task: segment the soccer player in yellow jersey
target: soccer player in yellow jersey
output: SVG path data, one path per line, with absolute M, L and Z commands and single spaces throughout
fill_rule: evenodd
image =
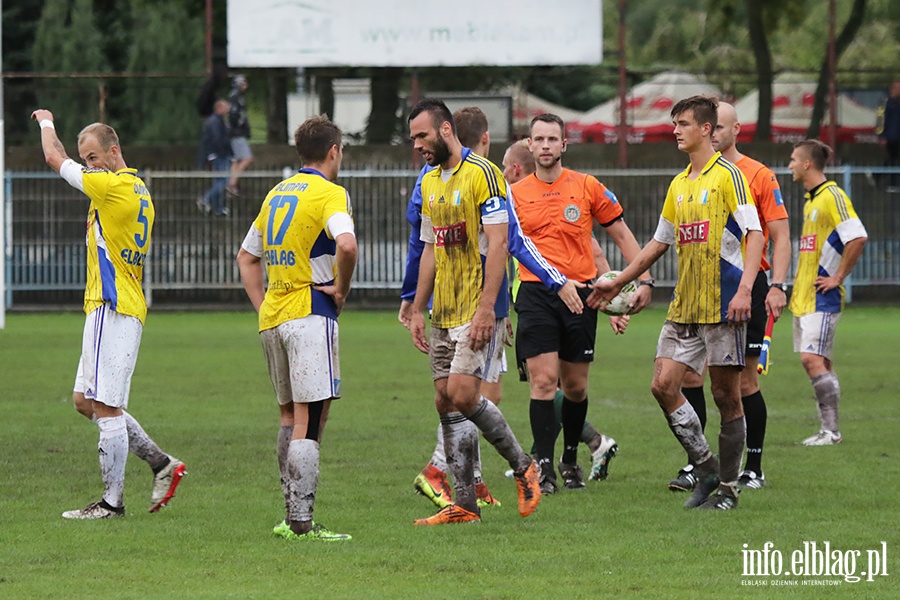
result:
M 104 519 L 124 516 L 124 483 L 127 454 L 129 449 L 149 464 L 154 473 L 150 512 L 156 512 L 170 501 L 185 472 L 185 464 L 162 451 L 130 414 L 125 411 L 147 309 L 141 285 L 144 266 L 149 248 L 155 212 L 150 194 L 135 169 L 129 169 L 124 161 L 116 132 L 108 125 L 96 123 L 87 126 L 78 134 L 78 150 L 85 167 L 70 159 L 55 132 L 54 117 L 50 111 L 38 109 L 30 116 L 40 124 L 42 145 L 46 162 L 72 186 L 90 199 L 87 221 L 87 282 L 84 299 L 84 310 L 87 315 L 73 395 L 76 410 L 97 424 L 99 431 L 99 457 L 104 488 L 103 497 L 82 509 L 63 512 L 66 519 Z
M 744 361 L 746 327 L 751 311 L 751 291 L 761 262 L 764 239 L 747 182 L 740 170 L 713 149 L 711 139 L 717 123 L 717 102 L 710 98 L 695 96 L 678 101 L 671 111 L 678 148 L 690 156 L 690 166 L 670 183 L 655 236 L 615 280 L 595 283 L 596 295 L 588 303 L 611 299 L 628 283 L 658 260 L 674 244 L 678 255 L 678 281 L 658 343 L 651 391 L 665 413 L 671 429 L 697 469 L 699 480 L 685 507 L 727 510 L 738 506 L 738 481 L 745 440 L 745 424 L 740 395 L 740 376 Z M 721 432 L 719 438 L 720 464 L 711 452 L 696 413 L 679 389 L 688 368 L 701 371 L 705 362 L 709 367 L 712 392 L 721 416 Z
M 332 400 L 341 397 L 338 346 L 338 318 L 347 297 L 358 254 L 349 196 L 345 189 L 335 183 L 342 161 L 342 131 L 325 116 L 314 116 L 303 122 L 295 132 L 295 145 L 303 168 L 295 175 L 276 185 L 268 194 L 236 257 L 244 287 L 259 316 L 259 332 L 281 416 L 277 445 L 280 472 L 286 512 L 285 520 L 274 528 L 275 534 L 290 540 L 350 540 L 350 535 L 331 532 L 312 518 L 319 473 L 320 444 Z
M 805 446 L 818 446 L 838 444 L 843 440 L 838 427 L 839 382 L 833 368 L 832 356 L 835 332 L 843 307 L 844 295 L 843 283 L 857 262 L 867 241 L 867 232 L 844 191 L 824 176 L 824 168 L 832 153 L 831 148 L 817 140 L 808 139 L 795 144 L 789 165 L 794 181 L 801 183 L 807 191 L 798 262 L 790 308 L 794 316 L 793 323 L 794 351 L 800 353 L 801 362 L 814 388 L 821 427 L 820 432 L 802 441 Z
M 518 490 L 520 515 L 527 516 L 536 508 L 540 498 L 536 465 L 520 446 L 499 409 L 480 394 L 481 379 L 501 360 L 507 317 L 495 314 L 495 307 L 505 316 L 509 306 L 497 305 L 505 274 L 508 228 L 507 187 L 500 170 L 486 159 L 470 152 L 464 159 L 452 114 L 443 102 L 425 99 L 414 107 L 408 119 L 411 140 L 428 164 L 439 167 L 423 176 L 421 239 L 425 242 L 409 327 L 415 347 L 429 354 L 436 391 L 436 407 L 443 426 L 445 455 L 455 484 L 456 502 L 440 510 L 436 515 L 415 522 L 420 525 L 480 521 L 480 510 L 477 503 L 472 459 L 477 442 L 477 432 L 466 425 L 467 418 L 514 468 Z M 426 340 L 424 312 L 433 293 L 431 341 Z
M 741 489 L 758 489 L 765 486 L 765 478 L 761 467 L 767 417 L 767 409 L 759 384 L 758 365 L 769 314 L 777 321 L 786 306 L 786 280 L 791 260 L 791 248 L 788 216 L 777 179 L 768 167 L 737 150 L 736 142 L 741 126 L 734 107 L 726 102 L 719 102 L 717 123 L 713 136 L 713 147 L 742 171 L 747 180 L 757 212 L 765 241 L 772 240 L 772 265 L 768 263 L 764 244 L 763 257 L 751 294 L 751 315 L 747 328 L 745 365 L 741 373 L 741 399 L 745 416 L 747 435 L 747 459 L 738 483 Z M 689 370 L 682 385 L 682 393 L 694 408 L 703 428 L 706 422 L 706 406 L 704 392 L 705 371 L 700 373 Z M 669 484 L 671 491 L 691 491 L 697 481 L 692 464 L 687 464 Z M 771 285 L 765 274 L 771 268 Z

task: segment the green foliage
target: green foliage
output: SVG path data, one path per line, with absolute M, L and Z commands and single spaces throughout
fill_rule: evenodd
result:
M 199 16 L 190 16 L 182 3 L 175 0 L 156 2 L 145 0 L 134 0 L 132 4 L 133 26 L 128 56 L 128 72 L 164 71 L 169 72 L 199 72 L 203 70 L 203 23 Z M 196 137 L 199 127 L 196 113 L 193 108 L 198 86 L 193 79 L 171 79 L 159 80 L 133 79 L 128 81 L 128 89 L 125 98 L 129 114 L 138 128 L 133 135 L 132 143 L 158 144 L 176 142 Z
M 81 72 L 101 73 L 109 70 L 109 63 L 102 51 L 102 36 L 96 26 L 91 0 L 46 0 L 38 22 L 33 50 L 34 71 L 66 73 Z M 58 119 L 58 130 L 62 140 L 72 139 L 83 126 L 101 119 L 101 105 L 105 91 L 105 82 L 99 79 L 87 78 L 60 78 L 40 81 L 34 88 L 38 106 L 52 110 Z
M 818 428 L 811 387 L 791 347 L 791 321 L 785 317 L 776 324 L 771 372 L 761 382 L 769 413 L 764 465 L 768 487 L 743 493 L 738 510 L 723 515 L 683 510 L 684 495 L 671 494 L 664 486 L 685 460 L 649 390 L 656 339 L 665 314 L 659 308 L 634 316 L 625 336 L 613 336 L 603 321 L 598 329 L 597 360 L 591 368 L 589 420 L 620 443 L 620 451 L 605 482 L 588 482 L 587 490 L 547 497 L 527 520 L 517 516 L 514 485 L 501 474 L 508 466 L 482 441 L 485 481 L 504 506 L 484 511 L 481 525 L 415 528 L 413 519 L 433 514 L 435 508 L 412 491 L 412 480 L 431 455 L 437 422 L 427 358 L 414 350 L 394 311 L 363 312 L 349 305 L 341 318 L 343 398 L 333 404 L 323 441 L 316 518 L 334 530 L 354 535 L 349 544 L 290 545 L 270 533 L 283 514 L 274 448 L 278 418 L 252 313 L 150 313 L 131 390 L 129 410 L 162 447 L 187 463 L 189 473 L 170 506 L 157 515 L 145 512 L 152 476 L 145 464 L 132 455 L 126 478 L 126 518 L 109 522 L 64 522 L 58 514 L 98 498 L 101 488 L 96 452 L 97 429 L 71 408 L 72 378 L 83 325 L 83 314 L 10 314 L 0 337 L 0 391 L 7 417 L 0 424 L 0 469 L 6 474 L 0 498 L 5 543 L 0 545 L 0 597 L 9 598 L 91 599 L 402 598 L 466 599 L 573 598 L 696 598 L 721 594 L 763 598 L 897 598 L 896 550 L 900 545 L 894 502 L 900 492 L 897 444 L 895 353 L 872 350 L 895 347 L 900 330 L 900 309 L 849 306 L 839 326 L 835 363 L 841 378 L 843 445 L 808 449 L 797 443 Z M 882 540 L 888 543 L 889 576 L 868 582 L 772 589 L 774 577 L 763 590 L 742 586 L 742 549 L 772 542 L 790 568 L 790 553 L 808 540 L 844 551 L 879 548 Z M 501 408 L 522 442 L 530 442 L 527 386 L 506 375 Z M 710 397 L 708 434 L 716 446 L 717 412 Z M 865 552 L 856 569 L 865 569 Z

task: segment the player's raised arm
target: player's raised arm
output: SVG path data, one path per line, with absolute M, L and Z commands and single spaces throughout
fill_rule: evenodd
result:
M 68 158 L 64 147 L 56 133 L 53 114 L 48 110 L 42 109 L 38 109 L 31 114 L 31 118 L 39 124 L 41 129 L 41 135 L 42 147 L 46 163 L 59 173 L 62 165 Z

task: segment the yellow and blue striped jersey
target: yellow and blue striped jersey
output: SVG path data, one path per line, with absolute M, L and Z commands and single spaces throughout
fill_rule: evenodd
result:
M 507 200 L 507 184 L 499 168 L 488 160 L 474 153 L 468 153 L 458 164 L 445 182 L 440 169 L 434 169 L 422 178 L 423 222 L 432 224 L 433 236 L 422 236 L 423 241 L 434 244 L 435 274 L 432 320 L 432 326 L 447 329 L 460 326 L 471 321 L 481 298 L 487 242 L 483 230 L 483 223 L 508 223 Z M 501 316 L 508 314 L 508 285 L 504 280 L 495 304 L 495 311 L 506 311 Z
M 856 213 L 848 196 L 834 181 L 826 181 L 806 195 L 806 202 L 804 206 L 804 219 L 800 241 L 798 265 L 790 305 L 790 309 L 795 316 L 801 316 L 815 312 L 839 313 L 843 307 L 844 289 L 842 285 L 823 294 L 816 291 L 814 283 L 818 276 L 830 277 L 835 274 L 841 261 L 845 244 L 854 239 L 867 236 L 866 230 Z
M 259 311 L 259 331 L 271 329 L 285 322 L 315 314 L 337 319 L 336 306 L 331 296 L 313 289 L 312 285 L 329 285 L 334 283 L 336 243 L 329 235 L 326 226 L 329 218 L 338 213 L 352 214 L 350 197 L 344 188 L 330 181 L 318 171 L 311 169 L 302 169 L 298 173 L 275 186 L 266 197 L 253 225 L 262 233 L 262 250 L 267 272 L 268 285 L 264 300 Z
M 659 242 L 676 246 L 678 261 L 678 280 L 668 312 L 667 319 L 677 323 L 698 324 L 720 323 L 726 320 L 728 305 L 736 292 L 744 270 L 743 257 L 744 235 L 749 230 L 760 230 L 759 219 L 747 181 L 739 169 L 717 152 L 708 162 L 694 181 L 690 179 L 690 167 L 675 177 L 670 185 L 661 214 L 659 227 L 654 237 Z
M 91 201 L 87 221 L 86 243 L 87 247 L 87 280 L 84 299 L 84 310 L 87 315 L 106 302 L 118 313 L 136 317 L 143 323 L 146 317 L 147 309 L 142 287 L 144 263 L 149 249 L 155 212 L 151 196 L 144 183 L 137 175 L 137 170 L 125 168 L 114 172 L 82 167 L 82 189 Z

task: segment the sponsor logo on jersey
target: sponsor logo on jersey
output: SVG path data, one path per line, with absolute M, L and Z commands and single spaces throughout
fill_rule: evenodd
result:
M 801 237 L 800 241 L 799 252 L 816 252 L 816 234 L 809 234 Z
M 679 224 L 678 233 L 678 245 L 697 243 L 707 243 L 709 232 L 709 220 L 683 224 Z
M 439 226 L 434 227 L 435 239 L 435 245 L 439 247 L 445 247 L 462 246 L 466 244 L 468 240 L 466 226 L 466 222 L 462 221 L 448 226 Z
M 571 223 L 576 223 L 579 219 L 581 215 L 581 210 L 577 205 L 571 204 L 566 206 L 564 210 L 564 216 L 567 221 Z

